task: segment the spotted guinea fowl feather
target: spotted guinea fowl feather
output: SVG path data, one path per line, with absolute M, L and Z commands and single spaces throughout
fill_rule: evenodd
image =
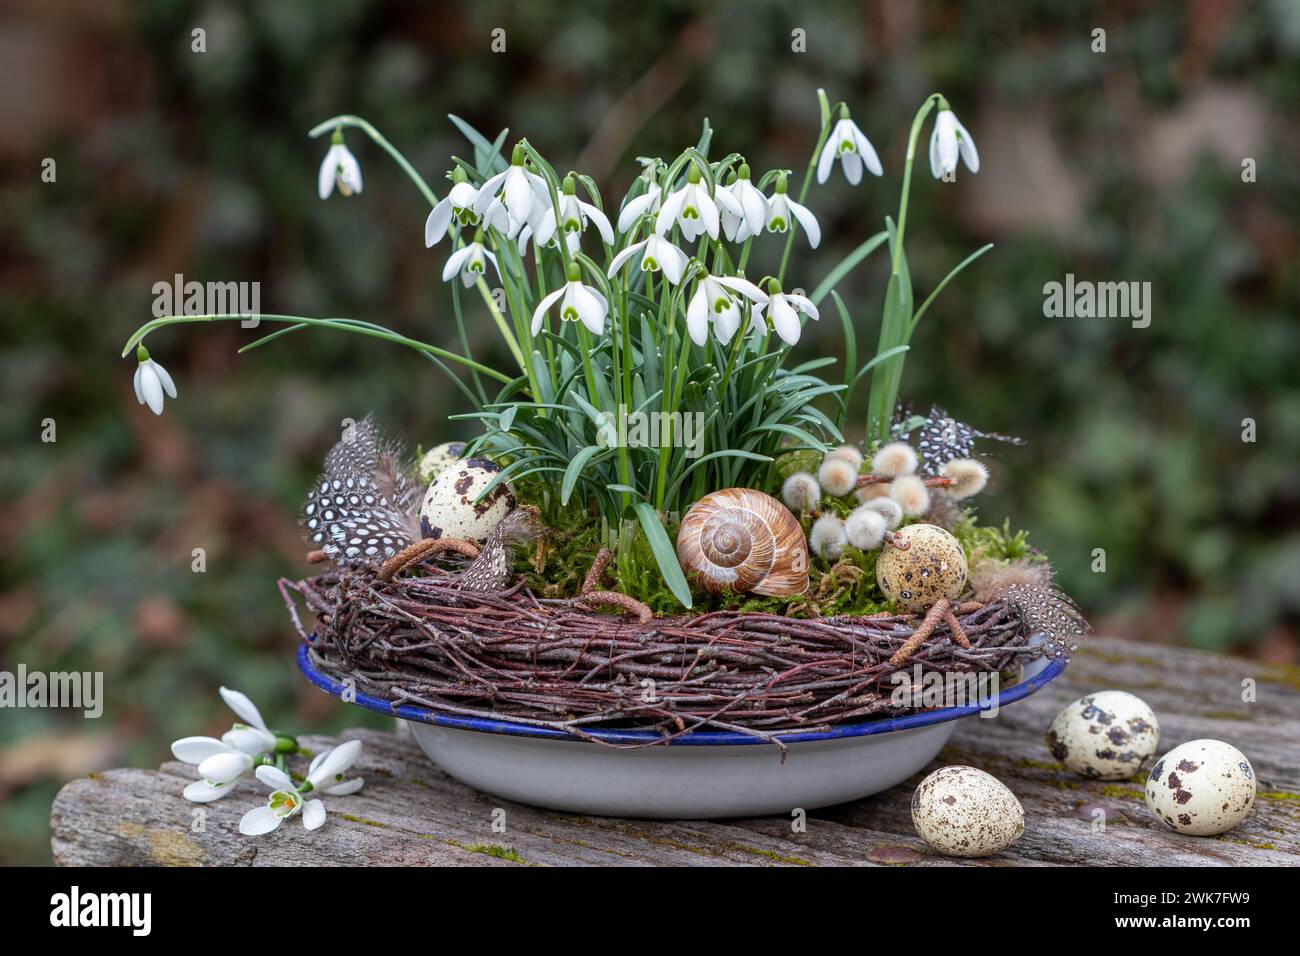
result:
M 1026 634 L 1043 634 L 1044 647 L 1049 657 L 1070 656 L 1091 629 L 1074 600 L 1053 584 L 1041 585 L 1015 582 L 1005 589 L 1005 598 L 1019 611 Z
M 469 590 L 501 590 L 509 582 L 515 549 L 534 539 L 541 529 L 539 512 L 535 506 L 525 505 L 511 511 L 497 526 L 488 537 L 479 555 L 460 576 L 460 587 Z
M 419 489 L 402 463 L 404 455 L 400 444 L 382 436 L 370 415 L 347 431 L 325 457 L 324 469 L 302 507 L 300 523 L 309 542 L 340 564 L 380 563 L 420 537 L 418 519 L 415 515 Z
M 1024 445 L 1024 440 L 1018 437 L 978 431 L 969 425 L 954 419 L 942 407 L 935 405 L 917 426 L 907 428 L 913 418 L 910 406 L 900 403 L 895 413 L 894 437 L 901 441 L 913 443 L 921 459 L 921 473 L 931 476 L 938 475 L 943 466 L 954 458 L 972 458 L 976 441 L 982 439 L 994 440 L 1016 445 Z

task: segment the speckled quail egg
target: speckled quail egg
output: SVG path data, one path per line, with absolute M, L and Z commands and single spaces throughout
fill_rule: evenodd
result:
M 502 469 L 494 463 L 483 458 L 471 458 L 455 462 L 440 473 L 427 490 L 420 509 L 421 527 L 425 538 L 456 537 L 482 543 L 497 525 L 516 505 L 514 490 L 507 481 L 497 485 L 483 500 L 476 503 L 476 499 Z
M 446 468 L 460 459 L 464 452 L 467 445 L 463 442 L 447 442 L 438 445 L 424 453 L 418 464 L 418 472 L 421 482 L 426 484 L 432 481 Z
M 1012 844 L 1024 832 L 1024 813 L 1020 802 L 1004 784 L 986 772 L 966 766 L 948 766 L 935 771 L 924 779 L 914 793 L 911 806 L 913 822 L 918 835 L 937 851 L 949 856 L 978 857 L 998 853 Z
M 894 536 L 908 543 L 906 550 L 896 547 L 887 540 L 880 553 L 876 565 L 877 583 L 885 594 L 906 610 L 916 613 L 927 611 L 939 598 L 957 599 L 966 584 L 967 562 L 961 546 L 950 532 L 931 524 L 913 524 L 900 529 Z
M 1082 697 L 1063 708 L 1053 721 L 1047 733 L 1047 744 L 1052 754 L 1070 770 L 1087 777 L 1103 780 L 1123 780 L 1138 772 L 1145 761 L 1156 753 L 1159 742 L 1159 725 L 1151 708 L 1140 698 L 1123 691 L 1105 690 Z
M 1177 832 L 1200 836 L 1219 834 L 1240 823 L 1249 813 L 1256 797 L 1256 779 L 1250 762 L 1238 749 L 1222 741 L 1211 739 L 1197 739 L 1178 746 L 1161 757 L 1153 767 L 1146 786 L 1146 801 L 1149 808 L 1162 822 Z

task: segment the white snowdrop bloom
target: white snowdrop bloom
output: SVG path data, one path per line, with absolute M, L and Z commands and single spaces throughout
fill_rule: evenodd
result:
M 446 234 L 453 219 L 462 227 L 477 225 L 482 219 L 474 209 L 479 190 L 467 182 L 463 171 L 457 166 L 456 173 L 457 177 L 449 193 L 434 208 L 426 219 L 425 228 L 425 247 L 431 247 L 440 241 Z
M 575 180 L 570 176 L 563 181 L 563 190 L 559 198 L 559 210 L 560 230 L 564 235 L 570 251 L 575 251 L 580 246 L 580 237 L 587 227 L 589 221 L 595 225 L 604 243 L 611 246 L 614 242 L 614 232 L 609 220 L 598 206 L 581 200 L 577 197 Z M 544 245 L 553 241 L 556 229 L 556 210 L 550 207 L 541 217 L 536 234 L 536 241 Z
M 202 778 L 186 786 L 183 792 L 184 798 L 192 802 L 206 803 L 219 799 L 229 793 L 233 784 L 243 777 L 255 764 L 254 756 L 242 752 L 217 738 L 196 736 L 178 739 L 172 743 L 171 750 L 176 759 L 196 766 Z
M 710 196 L 708 189 L 701 181 L 702 175 L 698 165 L 692 164 L 688 170 L 686 185 L 674 192 L 665 200 L 656 217 L 655 232 L 663 236 L 675 224 L 680 226 L 683 237 L 689 242 L 695 241 L 699 236 L 706 234 L 712 239 L 717 239 L 720 225 L 719 205 L 738 216 L 744 216 L 743 209 L 734 197 L 725 190 L 717 190 L 714 196 Z
M 276 735 L 269 729 L 258 709 L 248 697 L 239 691 L 221 687 L 219 693 L 225 703 L 244 722 L 236 725 L 221 740 L 249 754 L 257 754 L 275 751 L 277 742 Z
M 819 320 L 819 312 L 810 299 L 798 293 L 786 293 L 778 291 L 771 295 L 767 304 L 762 312 L 771 322 L 773 328 L 785 343 L 792 346 L 798 343 L 802 330 L 801 313 L 814 320 Z M 758 329 L 760 332 L 766 325 L 759 320 Z
M 724 206 L 721 211 L 721 222 L 723 231 L 729 241 L 742 242 L 760 233 L 766 221 L 767 215 L 767 200 L 751 181 L 749 165 L 743 164 L 737 169 L 737 180 L 725 188 L 740 208 L 740 214 Z
M 479 278 L 486 277 L 486 264 L 489 260 L 499 275 L 499 268 L 495 255 L 483 246 L 481 233 L 475 235 L 474 241 L 454 252 L 445 263 L 442 275 L 443 281 L 451 281 L 458 273 L 465 288 L 473 286 Z
M 797 221 L 807 235 L 810 246 L 815 249 L 820 243 L 820 227 L 813 213 L 806 207 L 788 197 L 786 177 L 782 175 L 777 178 L 774 195 L 767 201 L 766 226 L 769 232 L 784 233 L 790 229 L 792 221 Z
M 358 161 L 344 143 L 342 131 L 337 128 L 333 135 L 331 145 L 321 164 L 318 175 L 318 192 L 320 199 L 324 200 L 328 198 L 336 187 L 341 195 L 346 197 L 361 193 L 363 186 L 362 177 Z
M 931 138 L 929 151 L 931 170 L 936 179 L 955 172 L 960 157 L 973 174 L 979 171 L 979 155 L 973 139 L 962 124 L 958 121 L 951 109 L 943 108 L 937 116 Z
M 634 227 L 643 215 L 650 213 L 656 213 L 660 210 L 662 197 L 658 186 L 652 184 L 647 192 L 628 201 L 620 213 L 617 225 L 619 232 L 626 233 Z
M 579 269 L 576 264 L 570 264 L 566 284 L 543 298 L 533 314 L 531 328 L 533 336 L 539 335 L 545 314 L 556 302 L 560 302 L 560 316 L 563 321 L 579 321 L 594 334 L 599 335 L 603 332 L 605 319 L 609 310 L 608 302 L 599 291 L 581 282 Z
M 499 227 L 502 220 L 500 214 L 502 207 L 509 218 L 509 224 L 504 231 L 513 239 L 526 224 L 536 233 L 542 217 L 550 207 L 550 189 L 544 178 L 526 169 L 523 150 L 516 146 L 510 167 L 489 179 L 479 188 L 473 211 L 484 218 L 486 224 Z
M 305 801 L 287 773 L 273 766 L 265 765 L 258 768 L 256 772 L 257 779 L 273 789 L 266 805 L 247 812 L 241 819 L 239 826 L 240 833 L 246 835 L 260 835 L 272 832 L 286 819 L 304 811 Z M 311 800 L 315 805 L 310 818 L 304 812 L 304 826 L 308 829 L 315 829 L 324 823 L 325 815 L 324 804 L 317 800 Z
M 829 177 L 835 158 L 839 159 L 845 177 L 850 184 L 856 185 L 862 180 L 862 170 L 864 166 L 874 175 L 881 177 L 883 170 L 876 152 L 871 143 L 849 116 L 846 108 L 841 108 L 841 114 L 826 141 L 818 160 L 817 177 L 819 183 L 825 183 Z
M 137 349 L 138 366 L 134 376 L 134 390 L 139 403 L 147 405 L 157 416 L 162 413 L 165 395 L 174 399 L 178 396 L 175 384 L 165 368 L 151 359 L 147 350 L 140 345 Z
M 697 281 L 697 286 L 688 306 L 687 315 L 687 327 L 689 336 L 696 345 L 703 346 L 707 340 L 708 324 L 712 321 L 715 336 L 724 344 L 728 344 L 741 325 L 743 301 L 735 293 L 739 293 L 757 306 L 764 306 L 768 301 L 768 296 L 752 283 L 739 277 L 714 276 L 706 274 Z
M 644 272 L 661 271 L 671 284 L 676 285 L 680 283 L 688 261 L 687 255 L 675 246 L 665 237 L 652 233 L 647 239 L 629 246 L 616 255 L 609 267 L 607 275 L 612 278 L 624 264 L 637 254 L 641 254 L 640 269 Z
M 303 793 L 313 789 L 321 793 L 331 795 L 345 795 L 354 793 L 361 789 L 364 781 L 360 778 L 344 779 L 347 771 L 353 766 L 360 755 L 363 745 L 361 740 L 351 740 L 315 757 L 309 767 L 306 782 L 297 788 Z
M 273 790 L 266 805 L 250 811 L 240 820 L 240 833 L 247 835 L 259 835 L 272 832 L 285 820 L 301 812 L 305 829 L 314 830 L 325 824 L 326 812 L 323 802 L 318 799 L 305 799 L 305 795 L 314 791 L 334 795 L 350 794 L 360 789 L 362 782 L 359 778 L 345 781 L 344 776 L 358 758 L 362 749 L 361 740 L 353 740 L 340 745 L 314 759 L 306 779 L 302 784 L 295 785 L 287 773 L 274 766 L 264 765 L 257 769 L 256 777 Z

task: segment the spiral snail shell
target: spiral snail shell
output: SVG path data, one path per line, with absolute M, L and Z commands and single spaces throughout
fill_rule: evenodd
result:
M 808 586 L 808 560 L 806 540 L 799 522 L 790 511 L 775 498 L 753 489 L 731 488 L 711 493 L 695 502 L 682 520 L 677 537 L 677 554 L 684 571 L 712 594 L 728 590 L 778 597 L 803 594 Z

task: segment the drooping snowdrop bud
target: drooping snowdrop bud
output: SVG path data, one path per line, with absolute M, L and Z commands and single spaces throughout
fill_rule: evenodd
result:
M 863 454 L 854 444 L 841 444 L 826 455 L 825 458 L 840 458 L 850 463 L 855 472 L 859 471 L 863 462 Z
M 784 233 L 790 229 L 792 217 L 804 229 L 811 247 L 816 248 L 820 242 L 820 227 L 814 215 L 804 206 L 788 197 L 786 176 L 782 173 L 777 179 L 773 196 L 767 202 L 766 226 L 769 232 Z
M 905 515 L 912 517 L 917 517 L 923 514 L 928 510 L 930 502 L 929 492 L 924 482 L 920 477 L 913 475 L 904 475 L 893 480 L 890 486 L 890 496 L 902 509 Z
M 611 279 L 634 255 L 641 254 L 640 266 L 641 272 L 652 272 L 661 271 L 671 284 L 676 285 L 681 282 L 689 258 L 666 237 L 652 233 L 646 240 L 630 245 L 615 256 L 609 267 L 607 274 Z
M 559 203 L 560 229 L 571 252 L 579 248 L 581 235 L 588 225 L 588 221 L 594 222 L 604 243 L 611 246 L 614 241 L 614 233 L 608 219 L 600 208 L 593 204 L 577 199 L 575 179 L 567 175 L 563 182 Z M 556 229 L 556 210 L 548 209 L 542 216 L 535 240 L 543 245 L 550 243 L 554 237 Z
M 736 173 L 737 179 L 725 188 L 740 208 L 739 214 L 730 207 L 724 206 L 721 210 L 721 222 L 724 233 L 729 241 L 743 242 L 759 234 L 767 220 L 767 200 L 751 182 L 749 164 L 741 164 Z
M 823 489 L 828 494 L 834 497 L 842 497 L 847 495 L 853 490 L 857 477 L 857 470 L 848 462 L 841 458 L 828 458 L 824 459 L 818 470 L 818 479 Z
M 426 219 L 425 228 L 425 240 L 426 248 L 432 247 L 443 238 L 454 218 L 462 228 L 477 225 L 482 218 L 473 209 L 479 191 L 468 183 L 464 170 L 458 166 L 452 174 L 453 184 L 449 193 L 434 208 Z
M 353 793 L 360 789 L 363 784 L 363 780 L 356 778 L 344 780 L 346 773 L 353 765 L 359 757 L 363 747 L 362 740 L 351 740 L 317 756 L 310 765 L 305 783 L 299 785 L 298 789 L 302 794 L 313 790 L 332 795 L 344 795 Z
M 771 320 L 772 326 L 783 341 L 792 346 L 798 343 L 803 328 L 799 316 L 800 312 L 814 320 L 819 319 L 819 312 L 810 299 L 798 293 L 783 293 L 779 284 L 774 278 L 768 281 L 772 294 L 764 310 L 755 310 L 751 317 L 751 330 L 757 332 L 765 331 L 764 315 Z
M 853 511 L 845 520 L 844 527 L 846 536 L 850 544 L 863 551 L 873 550 L 882 544 L 887 528 L 886 519 L 877 511 L 867 506 L 861 506 Z
M 335 130 L 332 136 L 331 145 L 321 164 L 318 175 L 318 193 L 321 200 L 327 199 L 336 187 L 341 195 L 346 197 L 361 193 L 363 186 L 362 176 L 357 160 L 344 143 L 342 128 Z
M 812 552 L 825 560 L 832 561 L 837 560 L 842 554 L 847 542 L 844 523 L 837 515 L 825 514 L 814 523 L 809 534 L 809 547 Z
M 936 119 L 930 142 L 930 162 L 932 173 L 937 180 L 955 171 L 959 158 L 963 160 L 972 173 L 977 173 L 980 165 L 978 152 L 971 136 L 949 108 L 943 106 Z
M 486 278 L 486 263 L 490 261 L 496 271 L 500 272 L 495 255 L 484 247 L 482 231 L 477 231 L 472 242 L 452 254 L 445 263 L 442 275 L 443 281 L 450 281 L 459 274 L 463 284 L 467 288 L 471 287 L 481 278 Z
M 724 344 L 729 343 L 741 325 L 743 301 L 736 293 L 750 300 L 752 308 L 766 305 L 769 297 L 752 283 L 742 278 L 705 274 L 699 278 L 687 310 L 687 330 L 692 341 L 701 347 L 706 343 L 708 327 L 711 321 L 716 338 Z
M 849 117 L 847 107 L 841 107 L 840 117 L 828 136 L 818 160 L 817 177 L 819 183 L 825 183 L 829 177 L 833 163 L 838 157 L 846 179 L 854 186 L 861 182 L 863 166 L 874 175 L 882 176 L 883 169 L 873 146 L 859 128 Z
M 532 317 L 531 331 L 534 336 L 540 334 L 545 314 L 558 300 L 561 304 L 560 311 L 561 319 L 565 321 L 579 321 L 595 335 L 603 334 L 605 319 L 609 310 L 608 302 L 598 290 L 582 283 L 580 268 L 576 263 L 569 263 L 567 275 L 568 279 L 565 285 L 549 294 L 539 303 Z
M 798 472 L 789 476 L 782 485 L 782 498 L 787 507 L 796 514 L 815 512 L 820 508 L 820 488 L 815 477 L 806 472 Z
M 904 516 L 902 506 L 891 498 L 885 496 L 872 499 L 864 503 L 863 507 L 876 511 L 885 519 L 887 529 L 892 530 L 899 526 Z M 871 487 L 885 489 L 880 485 L 870 486 Z
M 981 492 L 987 485 L 989 475 L 987 467 L 982 463 L 973 459 L 952 459 L 940 469 L 940 476 L 952 479 L 953 484 L 944 489 L 948 495 L 957 500 L 968 498 Z
M 915 473 L 919 463 L 916 452 L 904 442 L 893 442 L 881 447 L 872 458 L 872 473 L 879 477 L 892 479 Z
M 161 415 L 164 405 L 164 395 L 176 399 L 177 390 L 171 377 L 165 368 L 151 359 L 146 348 L 141 344 L 137 349 L 138 366 L 134 376 L 134 390 L 139 403 L 146 404 L 155 415 Z

